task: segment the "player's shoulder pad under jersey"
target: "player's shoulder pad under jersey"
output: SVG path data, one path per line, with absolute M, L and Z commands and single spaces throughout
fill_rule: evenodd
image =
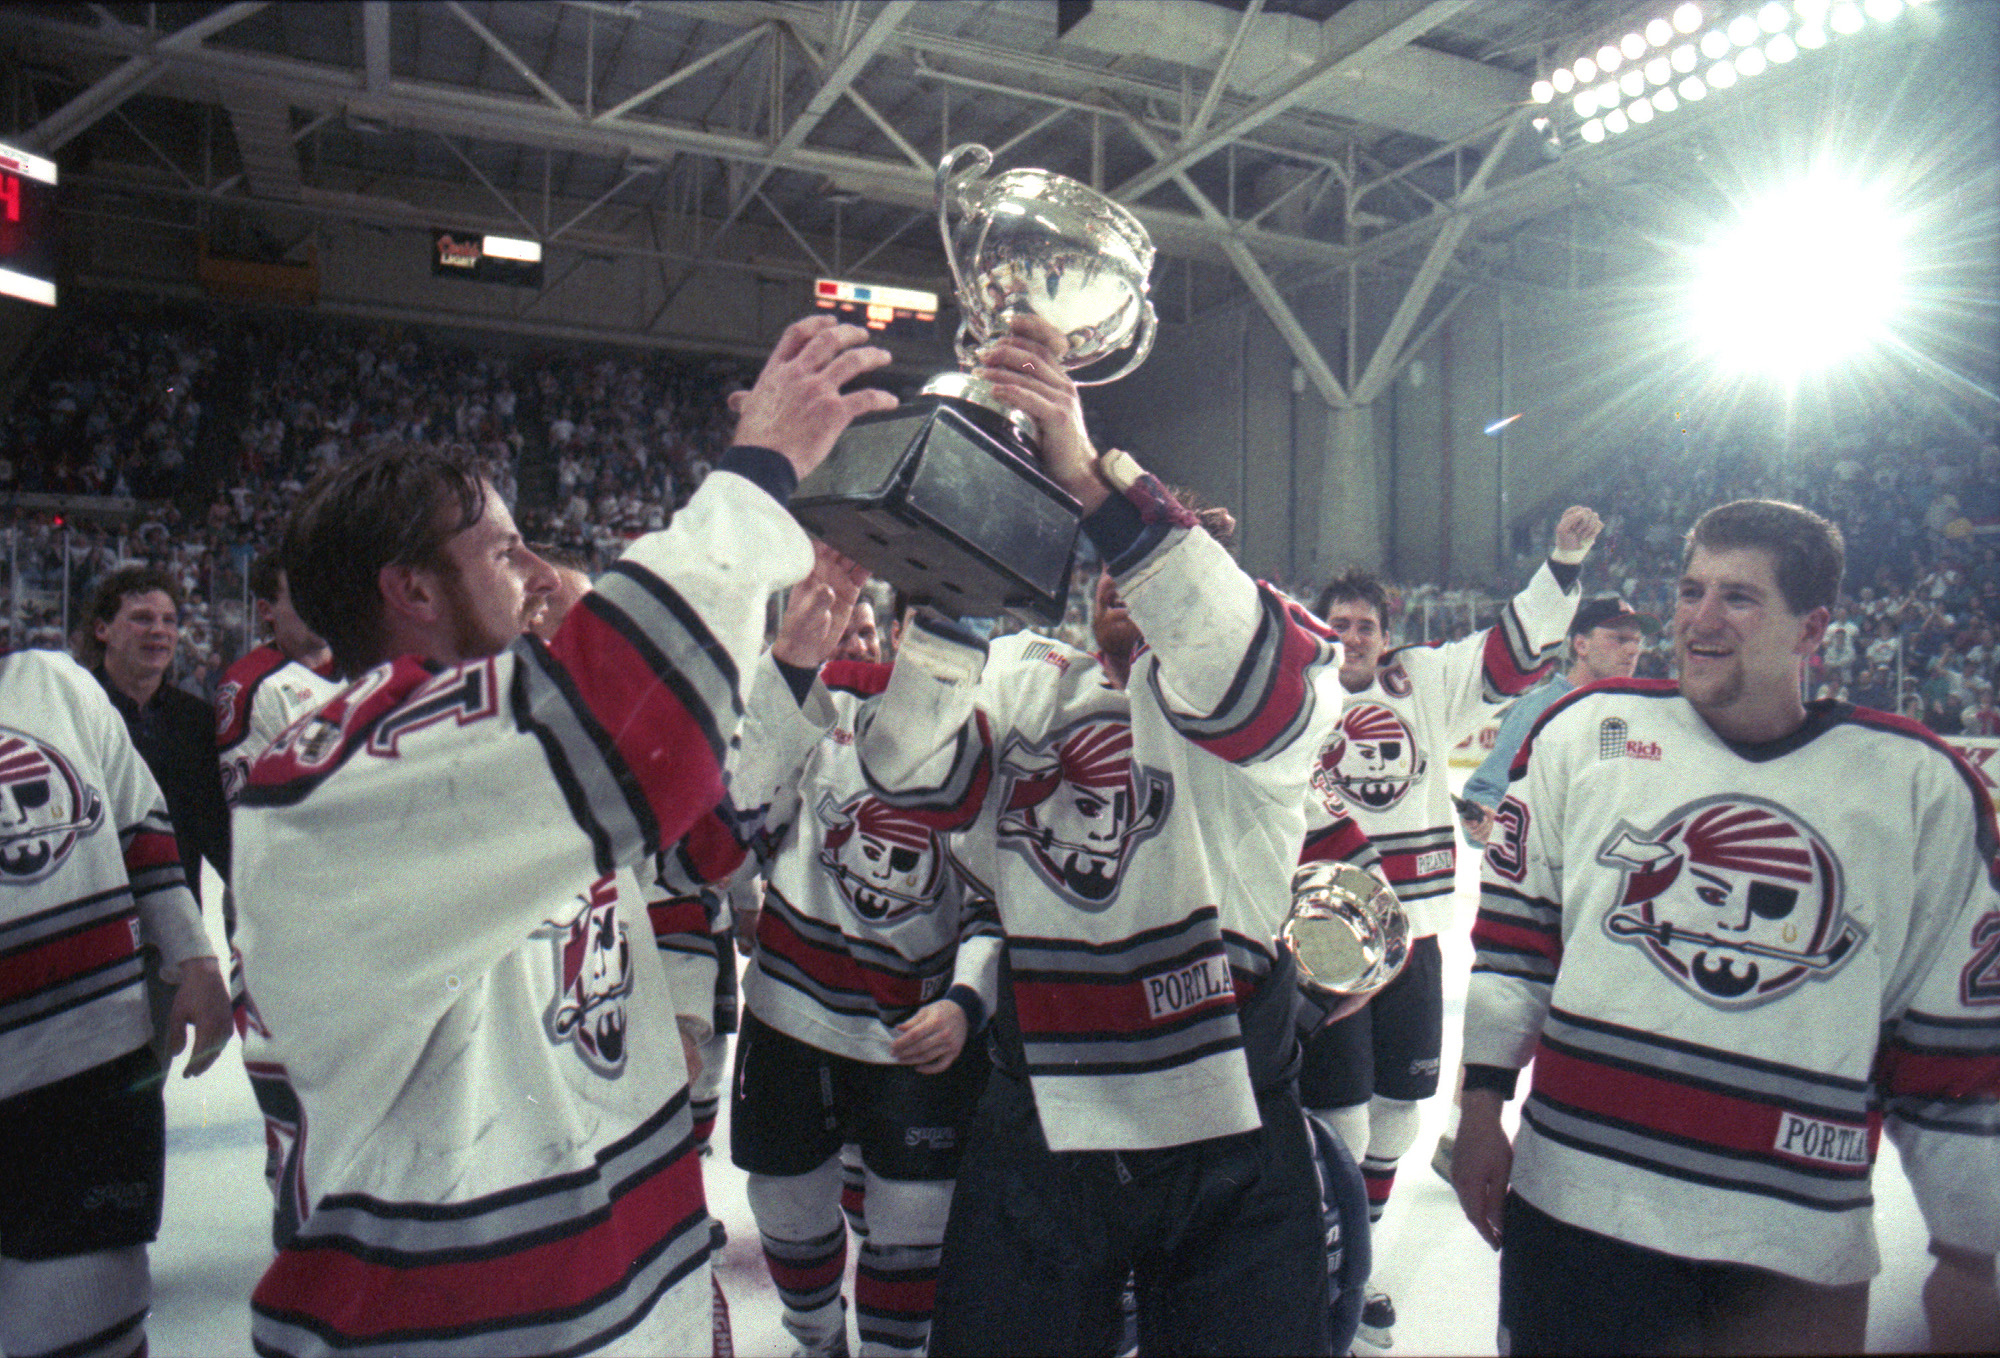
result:
M 1987 866 L 1989 880 L 1995 889 L 2000 891 L 2000 822 L 1996 821 L 1996 807 L 1985 781 L 1964 755 L 1922 724 L 1900 715 L 1840 702 L 1833 706 L 1832 720 L 1907 740 L 1931 750 L 1936 757 L 1946 761 L 1970 799 L 1978 852 Z
M 410 655 L 372 669 L 317 709 L 288 727 L 254 763 L 240 803 L 246 807 L 294 804 L 303 799 L 362 748 L 386 757 L 396 756 L 406 735 L 450 719 L 460 726 L 499 712 L 501 700 L 498 657 L 486 657 L 451 668 L 440 667 Z
M 1633 678 L 1599 680 L 1575 688 L 1559 697 L 1535 720 L 1509 766 L 1510 781 L 1521 776 L 1539 736 L 1564 714 L 1597 699 L 1612 695 L 1648 699 L 1671 699 L 1679 696 L 1678 684 L 1671 680 Z
M 275 645 L 263 645 L 242 656 L 225 671 L 216 691 L 215 700 L 218 747 L 226 749 L 241 740 L 247 733 L 256 692 L 263 681 L 290 662 L 288 657 Z

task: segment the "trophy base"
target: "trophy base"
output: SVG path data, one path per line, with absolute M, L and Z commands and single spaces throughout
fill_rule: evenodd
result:
M 800 484 L 790 503 L 794 515 L 810 532 L 901 590 L 958 617 L 1010 613 L 1032 623 L 1053 624 L 1064 616 L 1081 513 L 1077 501 L 1045 475 L 1005 419 L 990 410 L 949 396 L 922 395 L 892 411 L 857 418 L 843 433 L 825 462 Z

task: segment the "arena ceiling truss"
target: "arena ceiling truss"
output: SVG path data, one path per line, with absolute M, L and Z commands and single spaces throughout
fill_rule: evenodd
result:
M 756 268 L 799 275 L 865 273 L 890 244 L 937 252 L 936 277 L 879 279 L 936 288 L 943 283 L 934 220 L 933 166 L 951 144 L 979 140 L 1003 165 L 1041 165 L 1103 188 L 1129 206 L 1152 232 L 1164 258 L 1155 288 L 1184 311 L 1255 301 L 1288 342 L 1311 386 L 1334 408 L 1368 404 L 1470 289 L 1550 285 L 1512 262 L 1521 233 L 1605 195 L 1616 195 L 1636 165 L 1704 126 L 1698 109 L 1606 145 L 1575 145 L 1557 155 L 1532 120 L 1527 90 L 1577 36 L 1653 13 L 1629 0 L 325 0 L 314 3 L 0 5 L 0 44 L 11 55 L 7 138 L 77 166 L 64 169 L 93 211 L 259 213 L 281 232 L 347 221 L 523 234 L 544 242 L 548 291 L 591 254 L 646 256 L 683 281 L 704 267 L 745 267 L 730 241 L 740 221 L 779 226 L 798 252 L 789 260 L 755 260 Z M 1322 287 L 1346 298 L 1349 319 L 1338 346 L 1310 334 L 1294 309 L 1302 291 Z M 1362 337 L 1354 299 L 1365 288 L 1397 299 Z

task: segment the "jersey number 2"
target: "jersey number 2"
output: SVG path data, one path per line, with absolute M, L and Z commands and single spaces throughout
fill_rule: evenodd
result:
M 1976 922 L 1972 931 L 1972 943 L 1976 952 L 1961 973 L 1961 1002 L 1967 1005 L 2000 1005 L 2000 912 L 1988 912 Z

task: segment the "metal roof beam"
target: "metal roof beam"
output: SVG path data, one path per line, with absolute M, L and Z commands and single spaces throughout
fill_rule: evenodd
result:
M 839 57 L 803 110 L 772 149 L 772 160 L 783 160 L 802 146 L 806 138 L 824 119 L 859 74 L 881 49 L 914 6 L 916 0 L 892 0 L 876 13 L 865 28 Z
M 1344 43 L 1276 91 L 1191 141 L 1114 190 L 1113 196 L 1128 204 L 1141 198 L 1177 172 L 1196 163 L 1298 104 L 1326 83 L 1349 72 L 1373 56 L 1402 47 L 1465 7 L 1469 0 L 1380 0 L 1364 9 L 1343 12 L 1365 14 L 1361 28 L 1347 35 Z
M 90 127 L 155 80 L 166 70 L 165 56 L 198 47 L 208 37 L 262 10 L 268 0 L 241 0 L 153 42 L 143 32 L 120 24 L 94 36 L 116 36 L 123 45 L 136 45 L 143 49 L 50 115 L 26 134 L 25 140 L 34 147 L 51 153 Z
M 581 119 L 576 109 L 502 40 L 467 10 L 460 0 L 445 0 L 445 7 L 510 67 L 540 93 L 549 104 L 573 119 Z
M 365 0 L 361 5 L 365 83 L 370 91 L 380 91 L 386 87 L 391 77 L 390 44 L 390 10 L 387 0 Z

